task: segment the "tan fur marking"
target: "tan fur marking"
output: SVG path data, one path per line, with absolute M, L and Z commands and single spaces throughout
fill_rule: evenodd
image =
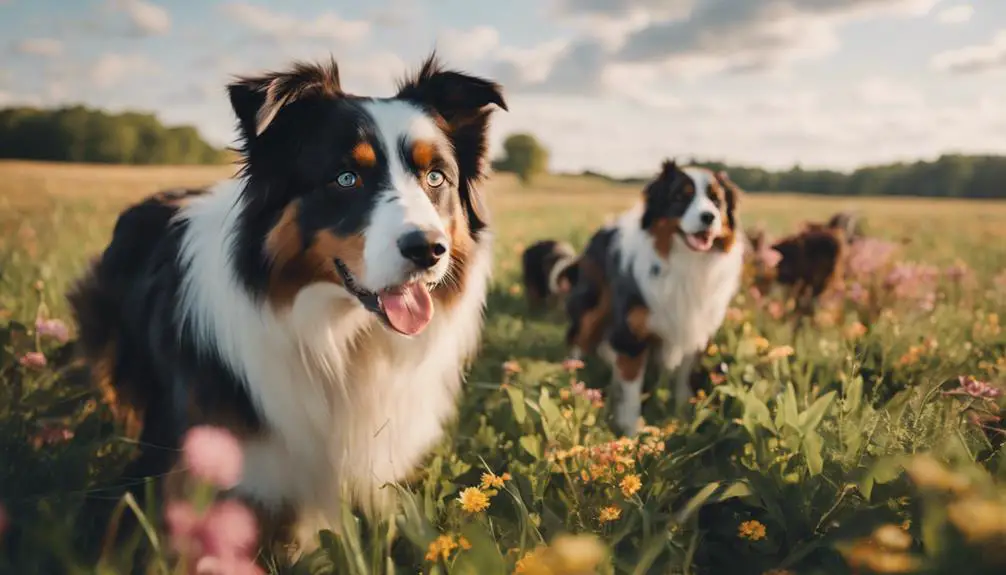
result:
M 626 321 L 630 331 L 635 337 L 642 341 L 649 339 L 650 333 L 648 322 L 649 316 L 649 310 L 642 306 L 635 306 L 627 312 Z
M 658 254 L 665 258 L 669 256 L 674 236 L 680 231 L 680 220 L 676 218 L 659 218 L 648 231 L 654 240 L 654 247 Z
M 362 167 L 370 168 L 376 165 L 376 154 L 372 146 L 366 142 L 359 142 L 353 149 L 351 153 L 353 160 Z
M 273 265 L 269 287 L 269 298 L 274 307 L 281 308 L 291 305 L 298 292 L 311 283 L 328 282 L 342 285 L 342 280 L 336 270 L 333 259 L 337 258 L 347 266 L 352 274 L 360 276 L 364 273 L 363 260 L 364 238 L 359 235 L 340 237 L 326 230 L 316 233 L 308 249 L 303 251 L 302 232 L 297 221 L 300 204 L 291 204 L 283 213 L 280 219 L 267 236 L 266 249 L 272 259 Z
M 425 170 L 429 168 L 432 163 L 434 155 L 434 146 L 431 142 L 423 141 L 415 141 L 412 146 L 411 155 L 414 165 L 421 170 Z
M 449 227 L 449 231 L 451 247 L 450 253 L 451 261 L 446 277 L 432 292 L 433 298 L 446 308 L 453 307 L 464 292 L 467 280 L 467 273 L 470 260 L 475 249 L 475 244 L 469 232 L 469 228 L 460 206 L 456 205 L 451 209 L 452 217 Z

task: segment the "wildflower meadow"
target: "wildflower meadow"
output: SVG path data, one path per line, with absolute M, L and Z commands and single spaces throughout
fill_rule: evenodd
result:
M 579 247 L 605 217 L 637 199 L 638 187 L 550 175 L 527 189 L 501 174 L 487 184 L 497 232 L 496 263 L 481 352 L 469 372 L 458 419 L 412 484 L 390 485 L 402 503 L 393 521 L 374 524 L 346 509 L 337 531 L 321 533 L 321 546 L 291 567 L 281 567 L 280 550 L 263 548 L 251 510 L 225 494 L 242 473 L 242 454 L 235 440 L 219 428 L 193 428 L 182 449 L 177 493 L 158 511 L 104 489 L 134 449 L 111 423 L 108 408 L 73 355 L 74 331 L 63 296 L 69 283 L 108 240 L 116 212 L 127 202 L 166 186 L 207 183 L 228 175 L 228 168 L 108 168 L 0 163 L 0 573 L 427 574 L 731 574 L 750 575 L 1006 573 L 1006 437 L 1002 420 L 1006 386 L 1006 204 L 993 202 L 820 198 L 748 193 L 741 207 L 744 226 L 762 225 L 776 238 L 847 207 L 859 210 L 866 222 L 866 237 L 849 248 L 844 283 L 820 301 L 813 316 L 799 320 L 783 291 L 756 287 L 757 269 L 774 265 L 772 253 L 756 254 L 723 326 L 702 358 L 700 391 L 681 413 L 671 407 L 665 377 L 654 370 L 640 435 L 620 438 L 609 425 L 608 370 L 597 359 L 564 360 L 562 311 L 531 313 L 521 294 L 518 257 L 523 246 L 543 237 L 567 239 Z M 80 508 L 93 498 L 115 498 L 117 517 L 137 518 L 129 546 L 144 544 L 155 551 L 141 561 L 122 548 L 96 549 L 97 565 L 87 563 L 78 542 L 94 535 L 81 525 Z

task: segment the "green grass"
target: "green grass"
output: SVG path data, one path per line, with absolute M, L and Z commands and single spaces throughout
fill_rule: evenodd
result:
M 970 422 L 973 413 L 997 413 L 1003 403 L 946 394 L 963 374 L 996 384 L 1004 382 L 1006 338 L 995 319 L 1006 311 L 1006 288 L 994 281 L 1006 268 L 1006 203 L 928 200 L 856 200 L 749 194 L 743 206 L 745 225 L 760 223 L 780 234 L 849 206 L 864 213 L 870 233 L 902 244 L 898 259 L 947 266 L 961 259 L 973 272 L 973 284 L 940 279 L 935 310 L 924 313 L 905 298 L 883 299 L 865 307 L 843 302 L 844 316 L 836 325 L 824 316 L 794 337 L 790 321 L 775 318 L 771 306 L 742 294 L 703 363 L 714 379 L 682 420 L 675 418 L 665 401 L 648 401 L 643 410 L 649 427 L 638 441 L 617 440 L 607 425 L 608 411 L 570 390 L 578 379 L 597 389 L 609 381 L 607 371 L 594 360 L 576 374 L 563 370 L 562 313 L 530 314 L 518 289 L 520 247 L 542 237 L 566 238 L 579 246 L 606 216 L 634 201 L 639 191 L 586 179 L 548 178 L 525 190 L 501 175 L 486 186 L 497 229 L 496 266 L 481 352 L 471 370 L 458 422 L 414 484 L 402 487 L 403 512 L 392 528 L 346 516 L 341 536 L 326 535 L 322 549 L 296 566 L 297 573 L 512 573 L 519 558 L 562 533 L 597 534 L 605 551 L 599 573 L 871 573 L 1002 573 L 1006 562 L 1006 479 L 1001 424 L 989 418 L 983 430 Z M 204 184 L 229 174 L 229 168 L 118 168 L 0 162 L 0 327 L 0 441 L 0 498 L 12 525 L 0 546 L 0 573 L 96 572 L 76 568 L 71 543 L 84 537 L 73 516 L 94 485 L 113 476 L 129 452 L 69 350 L 36 338 L 32 331 L 37 312 L 66 320 L 65 288 L 107 241 L 117 211 L 128 202 L 164 186 Z M 485 511 L 469 515 L 458 503 L 460 491 L 477 485 L 483 473 L 510 474 Z M 424 559 L 437 536 L 465 537 L 472 549 L 455 548 L 435 563 Z M 547 573 L 585 572 L 558 565 L 575 543 L 560 540 L 537 555 L 553 565 Z M 48 368 L 19 367 L 16 360 L 37 347 L 48 356 Z M 954 475 L 927 467 L 923 452 L 948 465 Z M 44 428 L 72 430 L 46 444 L 39 432 Z M 667 386 L 653 385 L 654 396 L 666 400 Z M 867 325 L 863 336 L 852 333 L 857 319 Z M 398 538 L 388 552 L 389 530 Z

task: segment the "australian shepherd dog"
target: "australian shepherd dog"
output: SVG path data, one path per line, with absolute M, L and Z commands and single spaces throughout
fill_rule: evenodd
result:
M 529 307 L 533 309 L 541 309 L 569 293 L 575 271 L 576 252 L 568 242 L 549 239 L 539 241 L 526 248 L 522 255 L 522 267 L 524 291 Z
M 237 178 L 206 190 L 159 194 L 126 209 L 118 218 L 110 244 L 69 295 L 93 375 L 138 436 L 141 451 L 124 472 L 129 477 L 164 476 L 176 466 L 176 452 L 187 429 L 198 424 L 222 425 L 236 434 L 243 446 L 244 474 L 234 493 L 269 511 L 295 512 L 295 539 L 313 541 L 319 528 L 331 528 L 346 503 L 372 514 L 388 512 L 395 503 L 386 484 L 404 480 L 443 436 L 443 427 L 454 417 L 465 365 L 478 346 L 490 270 L 492 233 L 478 187 L 487 169 L 487 132 L 493 105 L 506 110 L 501 88 L 492 81 L 445 69 L 431 55 L 418 72 L 401 81 L 394 97 L 356 96 L 342 89 L 336 63 L 296 63 L 286 70 L 237 79 L 226 88 L 238 123 L 243 167 Z
M 617 397 L 614 412 L 616 425 L 626 434 L 635 434 L 641 413 L 642 389 L 647 362 L 652 350 L 664 368 L 675 373 L 674 396 L 680 407 L 691 396 L 690 377 L 694 364 L 724 320 L 728 306 L 740 285 L 745 245 L 737 213 L 741 191 L 723 172 L 715 173 L 699 167 L 682 167 L 666 160 L 658 176 L 645 187 L 642 201 L 593 235 L 580 258 L 577 280 L 566 302 L 570 323 L 566 337 L 573 358 L 596 351 L 612 368 Z

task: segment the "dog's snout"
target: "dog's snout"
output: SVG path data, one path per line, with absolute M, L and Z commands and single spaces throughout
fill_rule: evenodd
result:
M 401 255 L 421 269 L 427 269 L 433 267 L 447 253 L 448 247 L 447 237 L 441 232 L 433 231 L 414 230 L 405 234 L 398 239 L 397 244 Z
M 713 212 L 705 211 L 700 214 L 700 220 L 702 224 L 708 226 L 712 224 L 715 220 L 716 216 Z

